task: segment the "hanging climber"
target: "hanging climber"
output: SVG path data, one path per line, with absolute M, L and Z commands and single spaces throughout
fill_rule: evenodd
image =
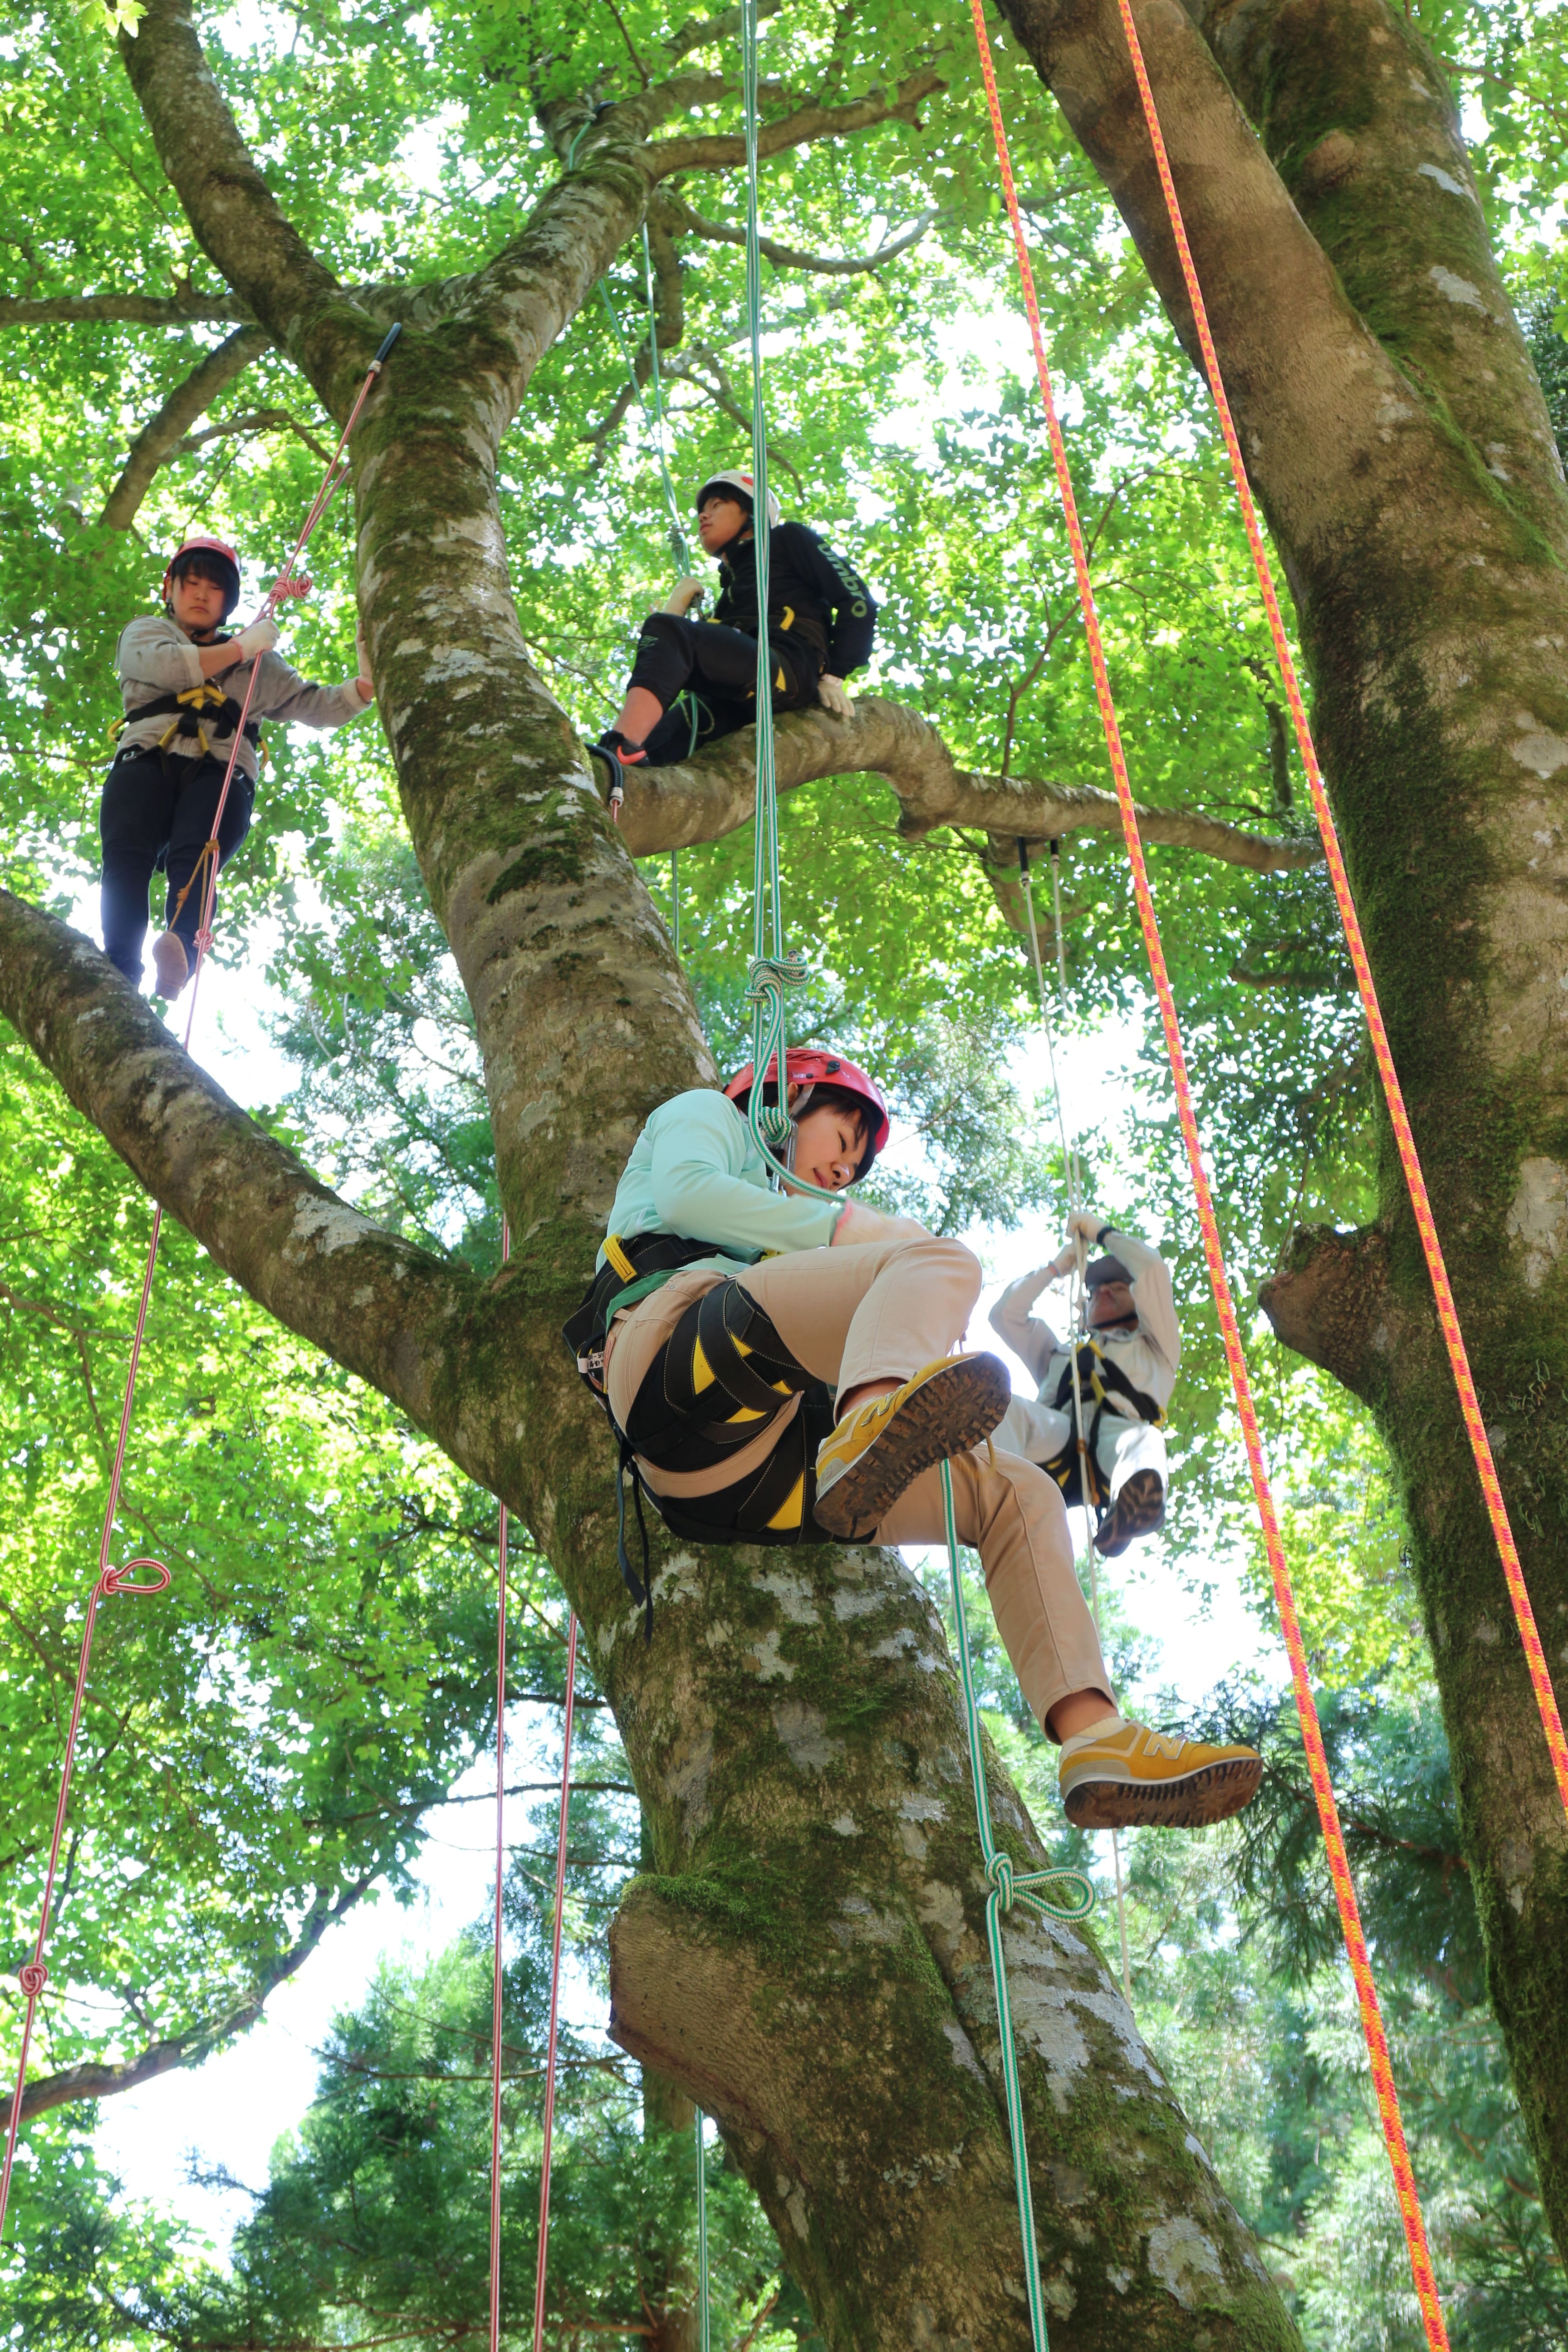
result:
M 1085 1210 L 1068 1217 L 1070 1238 L 1055 1261 L 1011 1284 L 990 1311 L 991 1328 L 1026 1364 L 1037 1383 L 1037 1402 L 1014 1396 L 995 1440 L 1043 1467 L 1062 1487 L 1067 1502 L 1092 1507 L 1100 1523 L 1093 1542 L 1104 1557 L 1119 1557 L 1134 1538 L 1154 1532 L 1163 1524 L 1167 1471 L 1163 1423 L 1180 1363 L 1181 1341 L 1170 1275 L 1160 1256 L 1143 1243 Z M 1090 1493 L 1081 1494 L 1075 1417 L 1072 1355 L 1049 1325 L 1029 1312 L 1043 1288 L 1072 1273 L 1081 1245 L 1111 1252 L 1089 1263 L 1085 1275 L 1088 1330 L 1076 1350 Z
M 939 1464 L 950 1460 L 959 1539 L 978 1549 L 994 1615 L 1028 1705 L 1062 1752 L 1058 1780 L 1068 1817 L 1081 1826 L 1190 1825 L 1229 1816 L 1255 1795 L 1262 1769 L 1254 1752 L 1163 1737 L 1121 1717 L 1077 1574 L 1061 1491 L 1035 1464 L 986 1444 L 1006 1411 L 1009 1379 L 994 1355 L 954 1352 L 981 1291 L 981 1265 L 965 1245 L 858 1202 L 812 1197 L 789 1180 L 775 1192 L 745 1116 L 754 1076 L 748 1065 L 723 1089 L 686 1091 L 655 1109 L 637 1137 L 618 1184 L 594 1285 L 564 1331 L 583 1375 L 605 1406 L 639 1509 L 645 1488 L 671 1533 L 688 1542 L 788 1544 L 836 1538 L 890 1545 L 942 1542 L 945 1526 Z M 889 1111 L 876 1083 L 840 1055 L 793 1048 L 786 1058 L 790 1171 L 836 1194 L 865 1176 L 889 1137 Z M 633 1569 L 622 1535 L 622 1574 L 651 1621 L 651 1597 Z
M 176 998 L 190 976 L 206 880 L 205 852 L 253 662 L 259 670 L 216 843 L 220 868 L 248 832 L 255 792 L 259 722 L 264 717 L 333 730 L 360 715 L 374 695 L 363 639 L 356 636 L 359 675 L 333 686 L 312 685 L 276 655 L 279 628 L 268 617 L 228 637 L 222 628 L 240 599 L 240 570 L 235 550 L 216 538 L 188 538 L 169 563 L 163 583 L 163 614 L 132 621 L 120 636 L 117 658 L 125 719 L 100 800 L 101 919 L 105 955 L 135 987 L 141 982 L 152 877 L 159 866 L 167 867 L 165 928 L 153 946 L 156 992 L 166 1000 Z
M 707 591 L 696 575 L 681 579 L 662 610 L 645 619 L 626 697 L 616 720 L 593 750 L 617 793 L 626 767 L 668 765 L 754 721 L 758 617 L 752 475 L 730 470 L 710 478 L 697 496 L 698 533 L 705 552 L 719 559 L 721 588 L 710 620 L 691 619 L 691 605 Z M 877 607 L 857 572 L 803 524 L 783 521 L 778 501 L 768 493 L 769 645 L 774 658 L 773 708 L 782 712 L 818 705 L 842 719 L 853 707 L 843 679 L 869 660 Z

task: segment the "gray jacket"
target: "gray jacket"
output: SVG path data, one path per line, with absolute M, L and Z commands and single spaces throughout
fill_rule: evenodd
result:
M 201 688 L 203 681 L 198 649 L 171 618 L 161 614 L 134 620 L 122 631 L 116 654 L 126 722 L 117 745 L 121 752 L 157 746 L 167 734 L 166 749 L 175 756 L 202 758 L 204 735 L 207 752 L 226 762 L 234 740 L 232 725 L 225 725 L 214 703 L 195 711 L 202 733 L 170 733 L 176 721 L 168 714 L 137 717 L 143 705 Z M 305 680 L 275 652 L 268 652 L 254 665 L 241 661 L 209 682 L 238 704 L 243 704 L 254 666 L 258 671 L 247 721 L 268 719 L 331 730 L 359 717 L 367 708 L 353 679 L 324 686 Z M 237 765 L 253 782 L 257 774 L 257 754 L 248 738 L 241 740 Z

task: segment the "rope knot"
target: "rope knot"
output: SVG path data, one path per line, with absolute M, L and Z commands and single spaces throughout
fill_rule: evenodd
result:
M 791 953 L 754 959 L 748 970 L 749 1001 L 759 1003 L 786 988 L 803 985 L 808 976 L 808 965 L 805 956 Z
M 46 1966 L 40 1961 L 33 1961 L 24 1965 L 18 1971 L 18 1980 L 21 1988 L 30 2000 L 42 1994 L 48 1981 L 48 1973 Z
M 153 1596 L 168 1590 L 172 1582 L 171 1571 L 161 1561 L 149 1558 L 133 1559 L 119 1568 L 109 1568 L 103 1573 L 99 1589 L 101 1595 L 108 1598 L 121 1595 Z M 149 1570 L 156 1580 L 145 1582 L 132 1580 L 136 1570 Z
M 279 578 L 269 592 L 270 600 L 275 604 L 289 598 L 303 599 L 312 593 L 313 583 L 310 575 L 300 573 Z
M 1005 1914 L 1011 1910 L 1015 1900 L 1014 1870 L 1010 1856 L 1005 1852 L 998 1851 L 993 1854 L 986 1867 L 986 1877 L 997 1897 L 999 1909 Z

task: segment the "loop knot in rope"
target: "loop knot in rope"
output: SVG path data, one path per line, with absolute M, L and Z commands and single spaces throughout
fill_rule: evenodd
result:
M 45 1990 L 49 1980 L 47 1966 L 41 1962 L 27 1962 L 18 1970 L 18 1982 L 29 2000 L 36 2000 Z
M 168 1590 L 173 1582 L 171 1572 L 162 1561 L 148 1558 L 135 1559 L 121 1567 L 105 1570 L 100 1582 L 99 1591 L 105 1598 L 120 1595 L 151 1597 Z M 151 1582 L 132 1581 L 132 1572 L 139 1570 L 150 1570 L 157 1580 Z

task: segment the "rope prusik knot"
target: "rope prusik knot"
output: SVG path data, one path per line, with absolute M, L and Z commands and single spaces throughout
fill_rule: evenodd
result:
M 1012 1910 L 1016 1899 L 1014 1872 L 1011 1857 L 1005 1852 L 999 1850 L 991 1856 L 986 1867 L 986 1876 L 996 1896 L 999 1908 L 1005 1915 Z
M 783 953 L 775 956 L 754 958 L 748 970 L 748 1002 L 758 1004 L 764 1003 L 773 997 L 781 997 L 784 989 L 803 985 L 808 977 L 808 966 L 805 959 L 799 954 Z
M 275 604 L 289 598 L 300 599 L 308 597 L 312 592 L 314 583 L 308 573 L 280 577 L 268 592 L 268 601 Z
M 48 1983 L 48 1972 L 45 1964 L 40 1961 L 26 1963 L 18 1971 L 18 1981 L 24 1992 L 32 2000 L 40 1996 Z

